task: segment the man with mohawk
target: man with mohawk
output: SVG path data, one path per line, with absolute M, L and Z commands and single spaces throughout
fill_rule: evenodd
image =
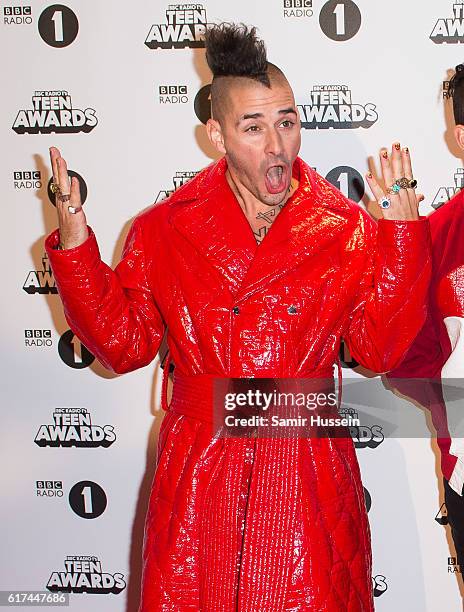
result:
M 207 30 L 206 57 L 214 76 L 211 89 L 212 117 L 206 125 L 209 139 L 223 156 L 165 200 L 135 217 L 120 262 L 114 271 L 101 261 L 95 235 L 86 222 L 75 179 L 68 187 L 66 163 L 56 148 L 51 153 L 60 228 L 48 237 L 46 247 L 68 321 L 75 334 L 109 368 L 120 374 L 149 364 L 156 355 L 166 328 L 170 357 L 164 368 L 162 404 L 167 411 L 159 434 L 158 461 L 146 518 L 141 612 L 170 611 L 233 612 L 323 611 L 372 612 L 370 537 L 361 478 L 351 437 L 260 437 L 255 429 L 248 435 L 231 437 L 212 430 L 214 379 L 271 379 L 318 385 L 319 380 L 332 379 L 342 337 L 356 360 L 379 373 L 397 365 L 425 319 L 425 298 L 430 278 L 430 238 L 427 220 L 419 217 L 409 154 L 397 144 L 381 155 L 383 176 L 390 190 L 384 195 L 371 175 L 367 178 L 384 211 L 378 227 L 362 209 L 350 201 L 299 158 L 300 122 L 292 90 L 282 70 L 267 61 L 264 43 L 257 39 L 255 28 L 222 23 Z M 175 363 L 172 398 L 168 407 L 166 393 L 169 362 Z

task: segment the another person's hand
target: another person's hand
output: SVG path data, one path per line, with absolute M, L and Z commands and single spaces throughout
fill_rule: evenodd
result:
M 380 153 L 380 162 L 385 190 L 379 185 L 371 171 L 366 175 L 366 179 L 379 205 L 383 218 L 393 220 L 419 220 L 418 206 L 423 197 L 415 193 L 417 182 L 413 177 L 410 153 L 407 147 L 401 149 L 400 143 L 393 143 L 391 155 L 389 155 L 387 149 L 382 149 Z
M 89 237 L 86 218 L 82 208 L 78 178 L 73 177 L 71 181 L 69 179 L 66 161 L 62 158 L 59 150 L 55 147 L 50 147 L 50 154 L 53 176 L 53 185 L 52 189 L 55 193 L 55 198 L 60 234 L 60 247 L 63 249 L 68 249 L 76 247 L 83 243 Z

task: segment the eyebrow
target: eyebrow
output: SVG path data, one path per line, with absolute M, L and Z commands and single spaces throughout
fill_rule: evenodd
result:
M 242 121 L 249 119 L 256 119 L 263 118 L 264 115 L 261 113 L 252 113 L 248 114 L 244 114 L 239 120 L 239 124 Z M 293 107 L 289 107 L 289 108 L 279 110 L 277 114 L 283 115 L 288 114 L 292 114 L 297 115 L 296 111 Z

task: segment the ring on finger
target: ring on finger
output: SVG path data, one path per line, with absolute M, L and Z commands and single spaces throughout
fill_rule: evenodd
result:
M 401 188 L 401 186 L 396 182 L 395 182 L 386 190 L 387 194 L 391 194 L 396 195 L 398 194 Z
M 391 201 L 389 197 L 387 196 L 385 196 L 381 198 L 379 202 L 379 206 L 383 209 L 386 209 L 390 207 L 391 205 Z
M 71 214 L 75 214 L 80 211 L 82 210 L 82 205 L 77 207 L 69 206 L 68 205 L 68 210 Z
M 70 194 L 63 194 L 60 192 L 57 197 L 62 202 L 66 202 L 70 200 Z
M 59 184 L 58 184 L 53 181 L 52 181 L 50 185 L 50 189 L 53 194 L 57 194 L 61 192 L 61 190 Z

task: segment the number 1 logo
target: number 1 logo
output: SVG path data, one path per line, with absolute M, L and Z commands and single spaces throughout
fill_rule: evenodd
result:
M 41 38 L 50 46 L 59 48 L 68 46 L 74 41 L 77 36 L 79 29 L 79 23 L 76 14 L 70 8 L 60 4 L 56 4 L 46 8 L 41 14 L 38 21 L 38 28 Z
M 320 26 L 324 34 L 329 38 L 335 41 L 345 41 L 354 37 L 360 29 L 361 23 L 361 13 L 356 3 L 351 0 L 330 0 L 325 3 L 320 12 L 319 19 Z

